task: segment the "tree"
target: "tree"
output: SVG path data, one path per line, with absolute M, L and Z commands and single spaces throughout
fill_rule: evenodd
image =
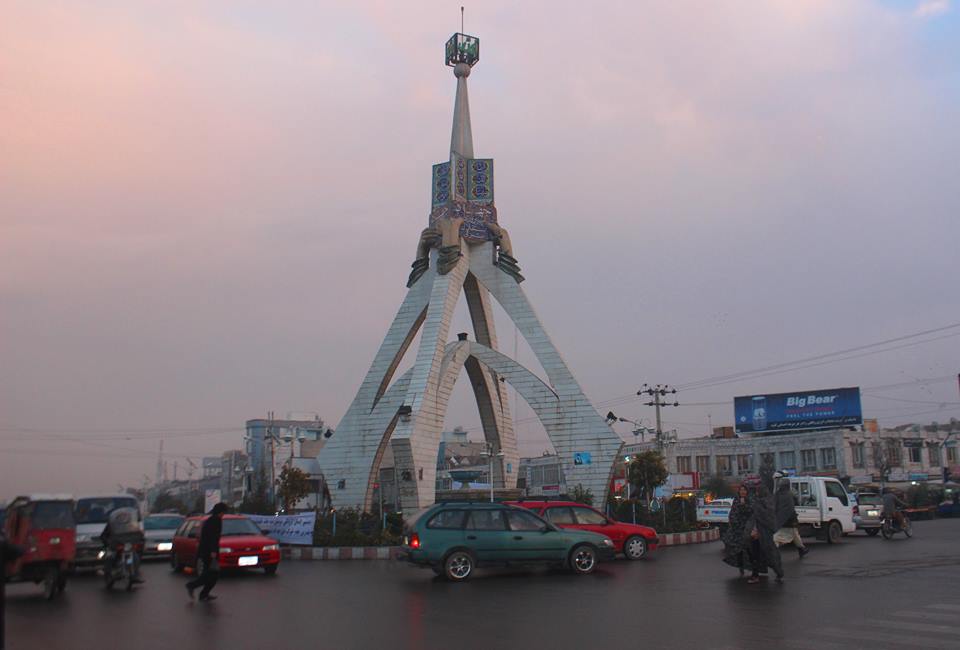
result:
M 292 510 L 300 500 L 308 496 L 312 491 L 311 483 L 307 474 L 298 468 L 288 466 L 284 467 L 277 482 L 277 494 L 283 505 L 284 510 Z
M 571 500 L 575 502 L 591 506 L 593 505 L 594 497 L 591 490 L 588 488 L 584 488 L 583 484 L 577 484 L 574 488 L 572 493 L 570 496 Z
M 663 457 L 659 452 L 650 450 L 638 454 L 629 465 L 628 475 L 631 485 L 641 488 L 643 497 L 648 500 L 652 498 L 654 489 L 664 483 L 669 475 Z
M 733 497 L 735 493 L 731 485 L 721 476 L 713 476 L 701 483 L 701 489 L 706 493 L 712 494 L 714 498 L 720 498 Z
M 155 499 L 152 506 L 152 511 L 155 513 L 174 511 L 184 515 L 189 513 L 188 506 L 179 499 L 173 496 L 167 491 L 162 491 Z
M 240 506 L 240 512 L 248 514 L 269 515 L 275 514 L 276 509 L 274 504 L 270 500 L 267 493 L 265 475 L 262 469 L 257 470 L 251 482 L 252 489 L 245 494 Z

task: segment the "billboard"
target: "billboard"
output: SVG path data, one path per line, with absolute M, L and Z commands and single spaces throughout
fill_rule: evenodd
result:
M 734 397 L 735 429 L 739 433 L 766 432 L 785 432 L 807 429 L 842 427 L 863 424 L 859 387 L 849 387 L 822 390 Z

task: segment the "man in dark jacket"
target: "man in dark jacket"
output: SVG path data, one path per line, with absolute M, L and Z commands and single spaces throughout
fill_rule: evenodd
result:
M 0 530 L 0 650 L 5 649 L 5 598 L 4 587 L 6 579 L 7 564 L 16 561 L 23 553 L 23 549 L 16 545 L 9 543 L 1 527 Z
M 197 559 L 198 557 L 197 577 L 185 586 L 192 601 L 194 590 L 198 587 L 203 587 L 199 595 L 199 601 L 213 600 L 217 597 L 210 594 L 218 579 L 219 573 L 218 554 L 222 528 L 222 516 L 227 510 L 225 503 L 217 503 L 211 510 L 208 517 L 204 522 L 201 528 Z
M 774 475 L 778 482 L 775 501 L 776 532 L 774 536 L 774 542 L 779 546 L 792 543 L 797 547 L 799 557 L 803 558 L 809 551 L 804 545 L 798 531 L 798 520 L 795 508 L 795 502 L 789 479 L 785 477 Z

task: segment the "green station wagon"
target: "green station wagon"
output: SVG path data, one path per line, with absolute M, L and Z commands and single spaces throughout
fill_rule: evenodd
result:
M 441 503 L 420 511 L 406 524 L 400 558 L 416 565 L 432 568 L 436 574 L 456 582 L 467 580 L 477 566 L 499 566 L 521 564 L 545 564 L 566 567 L 578 574 L 591 574 L 599 561 L 613 560 L 615 552 L 613 542 L 604 535 L 580 530 L 559 529 L 526 509 L 495 503 Z

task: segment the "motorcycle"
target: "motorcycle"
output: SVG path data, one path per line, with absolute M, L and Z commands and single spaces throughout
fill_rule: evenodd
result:
M 137 560 L 136 556 L 139 551 L 137 544 L 127 543 L 118 544 L 113 548 L 108 548 L 101 552 L 104 563 L 103 572 L 106 587 L 109 591 L 115 583 L 123 584 L 127 591 L 131 591 L 136 581 Z
M 884 538 L 888 540 L 892 538 L 896 533 L 903 532 L 907 538 L 912 537 L 912 525 L 909 519 L 906 515 L 902 515 L 903 519 L 903 525 L 899 524 L 893 516 L 883 515 L 880 531 Z

